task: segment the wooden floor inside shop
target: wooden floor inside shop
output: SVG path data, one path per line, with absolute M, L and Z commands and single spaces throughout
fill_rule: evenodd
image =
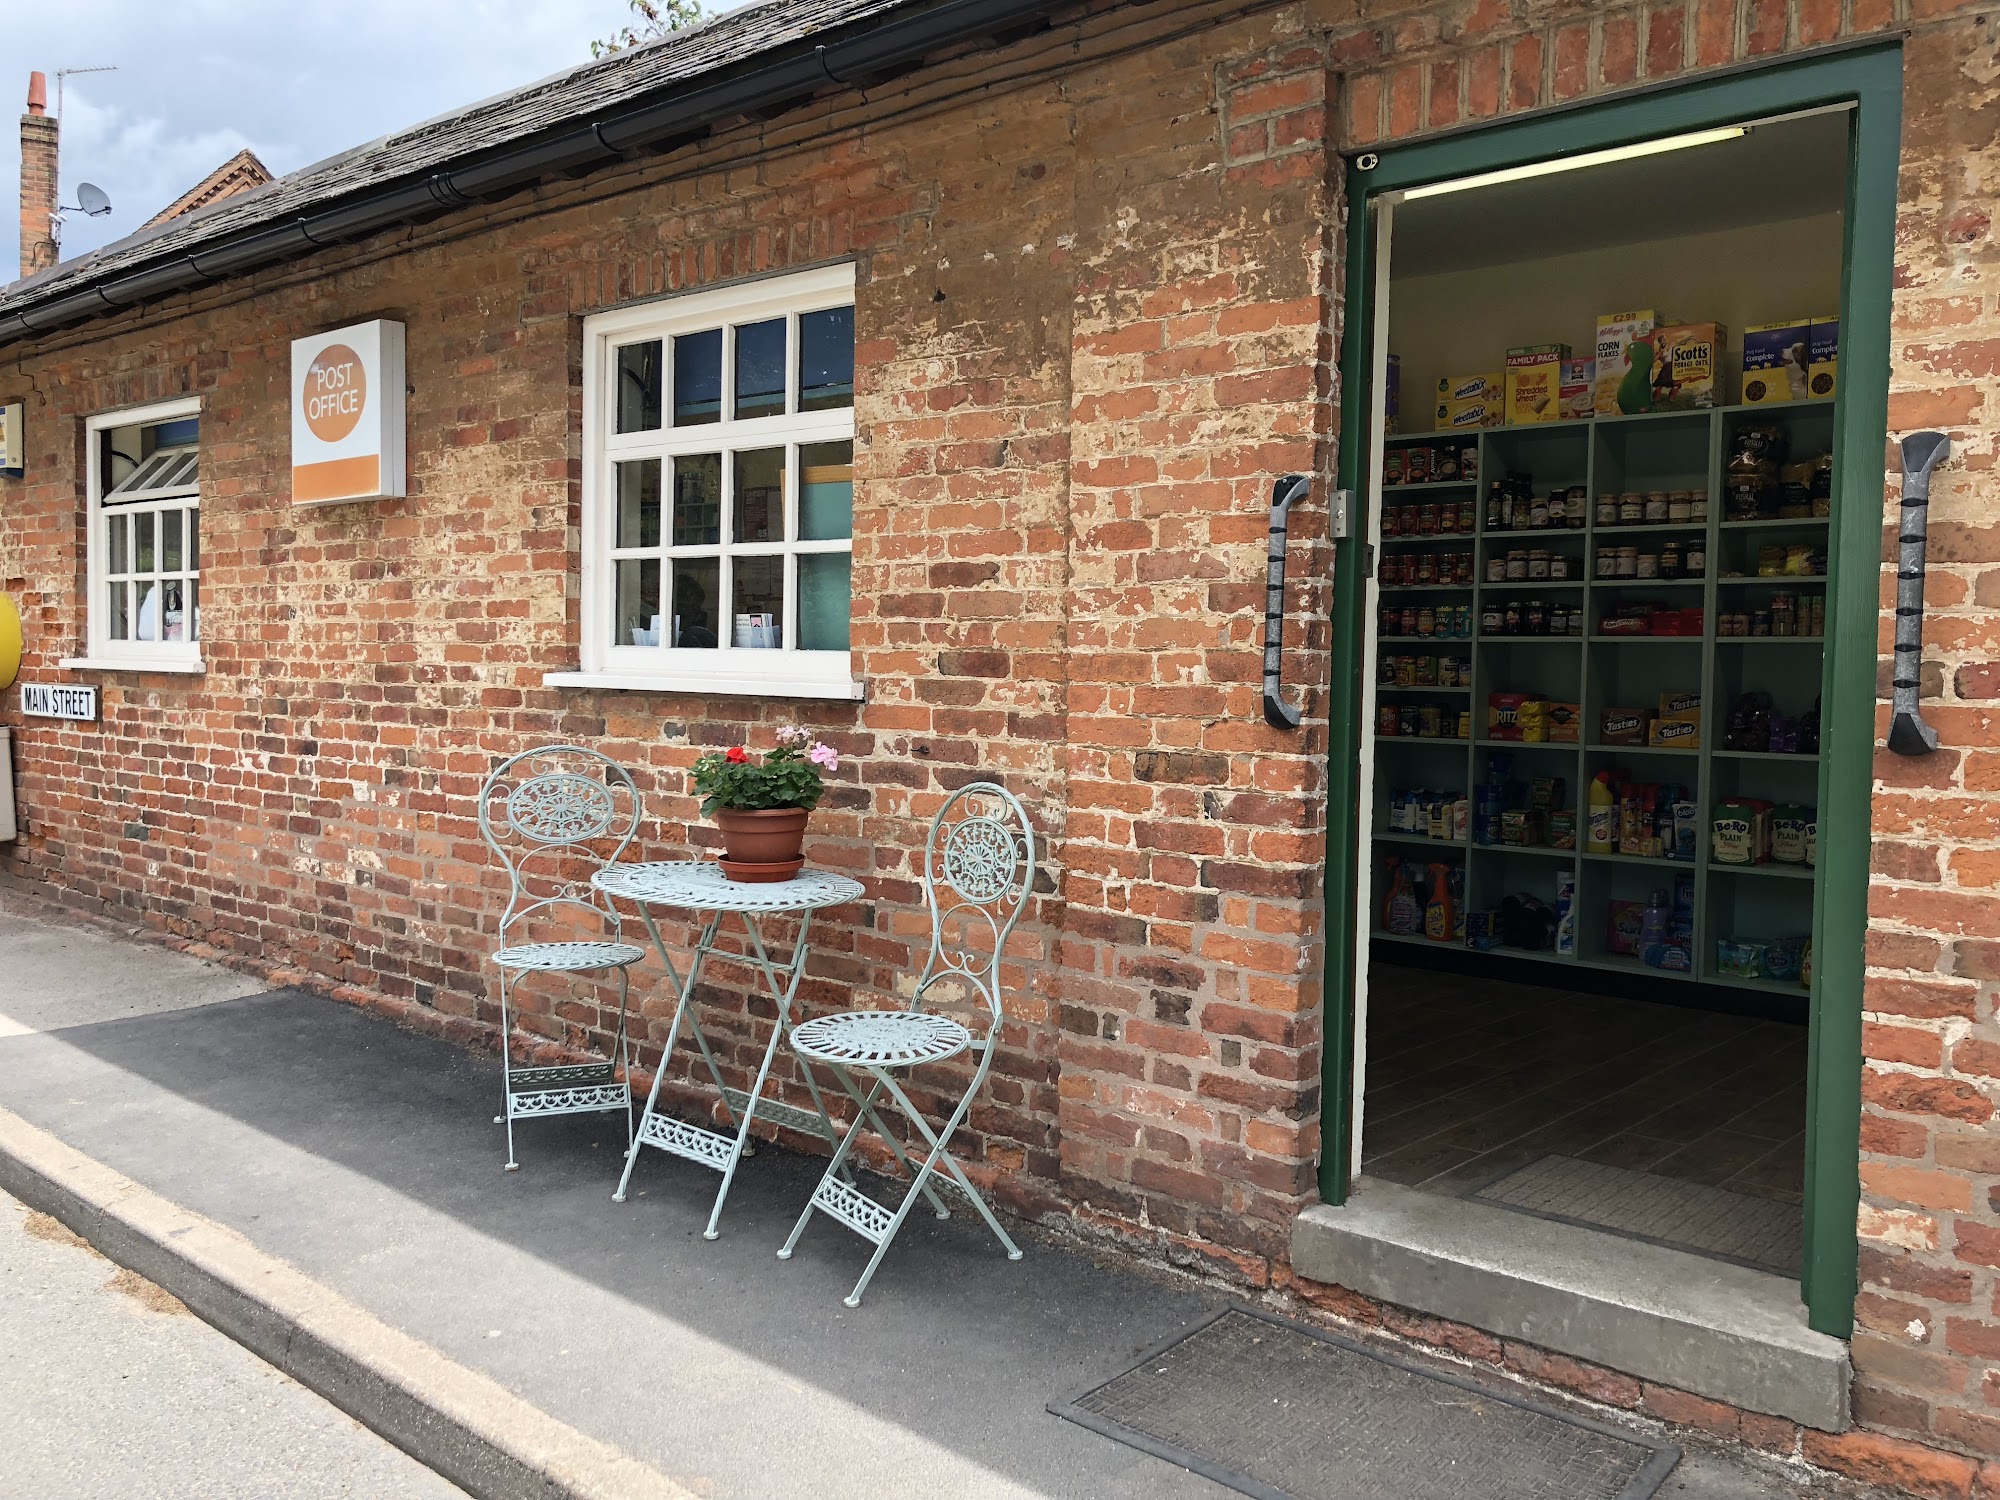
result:
M 1790 1275 L 1798 1269 L 1806 1110 L 1807 1033 L 1804 1025 L 1375 962 L 1369 976 L 1362 1175 L 1453 1196 L 1468 1197 Z

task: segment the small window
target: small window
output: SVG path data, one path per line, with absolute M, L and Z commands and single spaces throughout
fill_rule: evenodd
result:
M 836 268 L 675 298 L 587 319 L 583 670 L 549 675 L 555 684 L 852 698 L 850 614 L 854 489 L 854 337 L 852 269 Z
M 87 634 L 89 664 L 163 668 L 190 667 L 199 664 L 200 614 L 200 438 L 198 401 L 179 401 L 136 411 L 95 416 L 86 423 L 90 441 Z

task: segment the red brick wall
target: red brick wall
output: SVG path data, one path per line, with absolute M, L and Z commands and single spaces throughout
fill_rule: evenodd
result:
M 503 750 L 561 736 L 598 742 L 639 770 L 659 819 L 647 855 L 709 845 L 682 784 L 693 755 L 799 715 L 837 739 L 855 769 L 818 818 L 814 857 L 864 874 L 873 899 L 829 928 L 812 1002 L 895 985 L 913 935 L 911 852 L 945 788 L 997 771 L 1038 810 L 1051 876 L 1022 937 L 1006 1047 L 972 1152 L 1009 1199 L 1262 1281 L 1309 1183 L 1317 1136 L 1320 728 L 1284 736 L 1256 712 L 1263 514 L 1273 474 L 1328 467 L 1342 210 L 1324 137 L 1362 145 L 1903 25 L 1912 28 L 1892 428 L 1941 423 L 1960 445 L 1934 502 L 1930 710 L 1950 750 L 1878 765 L 1857 1410 L 1869 1427 L 1986 1453 L 1996 1443 L 2000 1152 L 1988 1119 L 1999 1095 L 2000 759 L 1994 733 L 2000 531 L 1991 524 L 1996 326 L 1990 201 L 1999 66 L 1991 17 L 1939 0 L 1695 0 L 1622 8 L 1533 0 L 1431 0 L 1367 10 L 1333 0 L 1127 8 L 1105 1 L 1051 38 L 953 60 L 862 101 L 836 95 L 787 120 L 301 265 L 152 314 L 49 340 L 0 385 L 29 401 L 30 480 L 0 487 L 0 580 L 23 599 L 36 678 L 80 643 L 80 420 L 88 411 L 193 390 L 205 395 L 206 678 L 107 677 L 102 727 L 21 729 L 26 838 L 7 865 L 175 930 L 458 1018 L 493 1015 L 486 948 L 499 898 L 467 814 L 480 771 Z M 574 661 L 578 319 L 615 302 L 847 254 L 860 264 L 855 640 L 871 699 L 856 708 L 548 691 L 539 674 Z M 298 513 L 283 505 L 282 378 L 291 336 L 373 315 L 409 323 L 411 494 L 408 501 Z M 1288 681 L 1324 683 L 1324 594 L 1299 586 Z M 571 1043 L 602 1027 L 583 992 L 533 1025 Z M 1317 512 L 1305 516 L 1293 577 L 1324 576 Z
M 972 100 L 950 75 L 874 93 L 867 129 L 824 130 L 867 113 L 839 97 L 801 118 L 278 271 L 150 314 L 48 340 L 0 383 L 28 401 L 29 478 L 0 489 L 0 581 L 23 602 L 35 681 L 82 647 L 81 420 L 92 411 L 193 391 L 203 395 L 204 678 L 105 674 L 101 726 L 16 725 L 26 835 L 5 866 L 238 954 L 459 1020 L 497 1015 L 488 950 L 505 890 L 471 823 L 478 778 L 501 753 L 562 738 L 597 744 L 637 772 L 655 818 L 645 857 L 714 846 L 683 784 L 694 755 L 803 718 L 850 757 L 814 824 L 813 858 L 863 875 L 871 899 L 823 927 L 810 1004 L 894 989 L 921 929 L 913 855 L 944 792 L 979 774 L 1004 778 L 1036 811 L 1050 875 L 1017 943 L 1006 1043 L 969 1152 L 1014 1203 L 1199 1253 L 1261 1280 L 1311 1182 L 1318 1053 L 1310 930 L 1318 864 L 1315 737 L 1267 729 L 1258 711 L 1263 519 L 1273 476 L 1313 466 L 1326 418 L 1324 70 L 1268 16 L 1220 32 L 1176 15 L 1138 18 L 1158 45 L 1078 68 L 1073 49 L 1130 47 L 1132 15 L 1113 13 L 1058 37 L 959 64 L 988 87 Z M 549 690 L 540 675 L 576 663 L 580 317 L 599 307 L 847 255 L 859 264 L 854 644 L 870 698 L 861 706 Z M 288 340 L 370 316 L 408 324 L 408 499 L 298 511 L 286 504 Z M 579 1046 L 603 1035 L 602 992 L 541 984 L 533 1032 Z M 718 996 L 714 1023 L 738 1072 L 754 1065 L 768 1011 Z M 1324 679 L 1323 631 L 1293 656 L 1292 681 Z M 1309 539 L 1296 554 L 1301 577 L 1324 572 Z
M 2000 527 L 1994 524 L 1995 435 L 2000 429 L 2000 257 L 1990 219 L 2000 159 L 2000 48 L 1993 9 L 1941 0 L 1708 0 L 1617 6 L 1475 0 L 1464 4 L 1399 7 L 1394 18 L 1359 24 L 1345 5 L 1312 5 L 1341 78 L 1339 127 L 1349 145 L 1384 141 L 1795 50 L 1907 28 L 1904 150 L 1894 313 L 1891 435 L 1933 425 L 1952 434 L 1955 455 L 1933 485 L 1925 677 L 1926 714 L 1947 748 L 1918 760 L 1877 753 L 1863 1086 L 1861 1294 L 1854 1343 L 1856 1420 L 1863 1426 L 1978 1454 L 2000 1454 L 2000 1136 L 1993 1121 L 2000 1080 L 2000 662 Z M 1877 1477 L 1878 1450 L 1821 1443 L 1814 1460 Z M 1894 505 L 1886 490 L 1881 652 L 1890 649 Z M 1962 1493 L 1972 1471 L 1947 1467 L 1935 1493 Z

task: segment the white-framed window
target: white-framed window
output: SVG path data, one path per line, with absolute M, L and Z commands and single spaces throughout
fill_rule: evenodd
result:
M 86 656 L 61 663 L 70 667 L 181 671 L 201 671 L 200 626 L 199 397 L 90 416 L 86 421 L 87 542 Z
M 851 265 L 780 276 L 591 316 L 585 320 L 581 671 L 547 674 L 550 685 L 857 699 L 849 640 L 853 498 L 854 271 Z

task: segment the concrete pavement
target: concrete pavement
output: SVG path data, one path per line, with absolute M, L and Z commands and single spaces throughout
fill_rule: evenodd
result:
M 508 1175 L 494 1115 L 498 1062 L 395 1027 L 372 1015 L 297 991 L 246 995 L 237 976 L 87 930 L 0 911 L 0 1010 L 18 1034 L 0 1039 L 0 1106 L 280 1261 L 379 1322 L 572 1429 L 704 1497 L 1001 1497 L 1005 1500 L 1215 1500 L 1228 1490 L 1046 1414 L 1049 1398 L 1073 1395 L 1219 1304 L 1219 1290 L 1127 1274 L 1032 1233 L 1023 1262 L 1008 1264 L 971 1217 L 912 1219 L 860 1310 L 840 1305 L 868 1247 L 830 1222 L 817 1222 L 789 1264 L 774 1256 L 819 1170 L 815 1161 L 767 1147 L 743 1166 L 718 1243 L 700 1239 L 715 1174 L 649 1151 L 625 1206 L 609 1202 L 623 1143 L 623 1117 L 577 1117 L 520 1125 L 521 1172 Z M 1662 1494 L 1753 1499 L 1850 1492 L 1695 1442 Z M 108 1014 L 100 997 L 67 1014 L 57 997 L 97 964 L 128 963 L 126 999 Z
M 47 1500 L 254 1496 L 264 1500 L 463 1500 L 464 1493 L 192 1315 L 174 1297 L 100 1256 L 55 1221 L 0 1193 L 0 1370 L 1 1492 Z

